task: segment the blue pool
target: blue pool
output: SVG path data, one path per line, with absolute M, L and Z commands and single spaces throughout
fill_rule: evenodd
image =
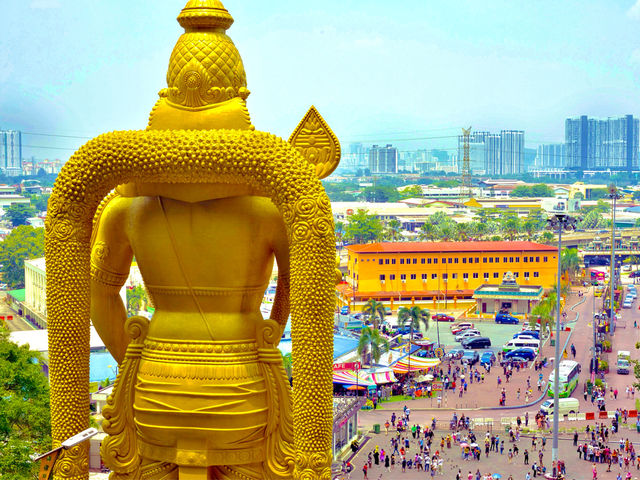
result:
M 337 358 L 357 348 L 358 340 L 354 338 L 340 335 L 334 335 L 334 344 L 333 359 Z M 279 347 L 278 347 L 283 354 L 291 353 L 291 338 L 283 338 L 280 342 Z
M 110 353 L 105 351 L 106 352 L 90 352 L 90 382 L 101 382 L 107 378 L 111 380 L 115 380 L 117 369 L 117 363 Z

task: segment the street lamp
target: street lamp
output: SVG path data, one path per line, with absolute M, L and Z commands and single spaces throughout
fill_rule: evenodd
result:
M 614 184 L 608 186 L 609 196 L 612 200 L 612 217 L 611 240 L 611 250 L 610 273 L 610 325 L 609 329 L 612 334 L 614 331 L 614 323 L 615 319 L 614 306 L 614 288 L 616 284 L 614 279 L 615 275 L 615 269 L 616 265 L 615 260 L 615 222 L 616 200 L 622 197 Z
M 556 336 L 555 341 L 554 382 L 554 403 L 552 461 L 557 463 L 558 459 L 558 445 L 559 403 L 559 374 L 560 352 L 560 321 L 561 273 L 562 235 L 563 230 L 569 231 L 575 229 L 575 219 L 566 214 L 559 213 L 554 215 L 547 220 L 548 224 L 548 228 L 558 233 L 558 251 L 556 297 L 557 302 L 556 309 Z
M 89 428 L 62 442 L 60 446 L 44 454 L 31 456 L 32 461 L 36 462 L 40 462 L 40 468 L 37 479 L 42 480 L 48 480 L 51 476 L 55 464 L 58 458 L 60 451 L 64 449 L 67 450 L 89 439 L 97 434 L 98 430 L 94 428 Z

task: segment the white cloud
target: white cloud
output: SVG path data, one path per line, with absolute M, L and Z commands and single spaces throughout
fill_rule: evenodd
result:
M 32 0 L 30 4 L 30 8 L 35 9 L 53 9 L 62 7 L 59 0 Z
M 636 0 L 635 4 L 627 11 L 627 16 L 628 16 L 633 19 L 640 20 L 640 0 Z

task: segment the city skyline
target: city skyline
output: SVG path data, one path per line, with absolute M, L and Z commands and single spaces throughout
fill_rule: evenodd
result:
M 344 144 L 359 140 L 368 144 L 400 144 L 400 151 L 426 143 L 429 149 L 455 147 L 460 127 L 472 125 L 476 131 L 524 130 L 528 146 L 563 142 L 565 118 L 582 115 L 605 117 L 640 113 L 640 42 L 633 33 L 640 25 L 640 1 L 603 2 L 521 5 L 495 1 L 486 6 L 463 2 L 434 6 L 409 1 L 389 12 L 379 1 L 361 5 L 328 2 L 299 11 L 292 2 L 265 3 L 224 1 L 236 22 L 228 32 L 243 56 L 251 95 L 247 102 L 255 127 L 287 138 L 310 104 L 315 104 Z M 87 139 L 29 136 L 38 133 L 92 137 L 110 129 L 143 129 L 159 88 L 163 88 L 169 54 L 181 31 L 174 19 L 185 1 L 142 2 L 134 5 L 121 1 L 86 5 L 77 1 L 34 0 L 6 5 L 1 23 L 3 48 L 0 52 L 0 129 L 23 130 L 24 157 L 65 158 Z M 32 148 L 53 146 L 64 150 Z

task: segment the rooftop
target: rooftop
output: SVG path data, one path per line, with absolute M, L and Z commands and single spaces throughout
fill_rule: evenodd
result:
M 557 247 L 526 241 L 470 241 L 468 242 L 388 242 L 350 245 L 346 247 L 349 252 L 358 253 L 428 253 L 463 252 L 519 252 L 524 251 L 557 252 Z

